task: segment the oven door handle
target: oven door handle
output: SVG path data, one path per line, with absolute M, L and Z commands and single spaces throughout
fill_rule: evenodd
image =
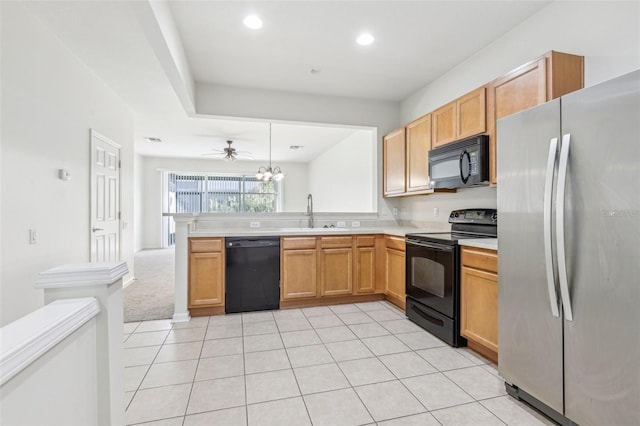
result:
M 428 248 L 430 248 L 443 251 L 452 252 L 454 251 L 454 246 L 450 246 L 436 243 L 429 242 L 425 242 L 407 238 L 406 240 L 406 244 L 407 244 Z

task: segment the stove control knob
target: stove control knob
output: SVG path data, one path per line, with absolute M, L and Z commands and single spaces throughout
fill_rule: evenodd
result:
M 498 216 L 497 212 L 494 212 L 491 217 L 492 222 L 496 222 L 498 218 Z

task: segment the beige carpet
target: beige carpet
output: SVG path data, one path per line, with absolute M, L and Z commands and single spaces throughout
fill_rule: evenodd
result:
M 134 258 L 136 280 L 124 289 L 124 322 L 129 322 L 172 318 L 174 310 L 175 280 L 175 273 L 174 266 L 175 252 L 173 247 L 164 249 L 143 250 L 137 253 Z

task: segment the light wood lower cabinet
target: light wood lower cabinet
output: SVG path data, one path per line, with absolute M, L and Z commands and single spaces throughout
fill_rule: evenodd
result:
M 189 240 L 189 272 L 188 307 L 196 309 L 201 308 L 221 308 L 224 313 L 225 278 L 224 271 L 225 267 L 224 248 L 224 238 L 193 238 Z
M 354 294 L 360 294 L 375 293 L 378 278 L 376 270 L 376 241 L 385 239 L 381 236 L 369 235 L 361 235 L 355 237 L 355 252 L 354 275 Z
M 461 254 L 461 300 L 460 304 L 461 310 L 461 335 L 467 338 L 469 347 L 497 363 L 498 345 L 498 292 L 497 255 L 496 251 L 470 247 L 462 247 Z
M 281 299 L 285 300 L 316 297 L 318 293 L 317 284 L 317 264 L 316 237 L 283 237 L 281 241 Z
M 314 297 L 317 295 L 317 257 L 315 247 L 314 249 L 292 250 L 283 250 L 281 260 L 282 264 L 281 295 L 282 299 L 290 299 Z
M 350 295 L 353 291 L 353 272 L 353 250 L 350 246 L 349 248 L 320 249 L 320 263 L 321 267 L 320 271 L 321 279 L 321 296 Z
M 378 245 L 382 242 L 384 248 L 384 235 L 351 235 L 341 236 L 281 237 L 281 300 L 288 308 L 298 303 L 306 306 L 339 300 L 340 303 L 382 299 L 384 292 L 384 286 L 380 284 L 383 274 L 380 269 L 380 261 Z
M 405 260 L 405 243 L 404 238 L 396 237 L 386 237 L 385 258 L 386 267 L 385 294 L 389 301 L 404 309 L 406 304 L 405 295 L 406 297 L 405 280 L 406 269 Z

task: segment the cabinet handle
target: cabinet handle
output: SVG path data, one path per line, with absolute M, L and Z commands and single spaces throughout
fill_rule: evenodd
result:
M 93 229 L 92 227 L 92 232 L 101 231 L 105 230 L 102 228 L 98 228 L 94 227 Z

